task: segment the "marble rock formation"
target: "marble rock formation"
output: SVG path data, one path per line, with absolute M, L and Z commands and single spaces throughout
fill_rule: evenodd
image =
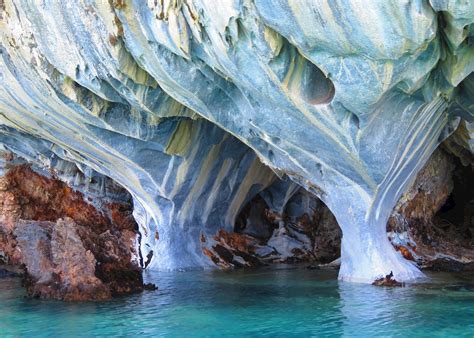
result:
M 79 168 L 89 168 L 116 181 L 130 192 L 134 201 L 134 216 L 142 233 L 141 249 L 144 257 L 151 257 L 150 268 L 169 269 L 212 266 L 209 252 L 216 244 L 219 230 L 231 232 L 241 208 L 280 177 L 318 197 L 333 213 L 342 231 L 340 280 L 369 282 L 393 272 L 394 279 L 401 281 L 422 276 L 421 271 L 393 248 L 386 236 L 386 224 L 396 204 L 438 145 L 459 126 L 464 129 L 454 144 L 459 154 L 473 151 L 474 27 L 474 2 L 461 0 L 328 1 L 310 0 L 169 0 L 159 1 L 129 0 L 51 1 L 5 0 L 0 3 L 0 139 L 5 149 L 50 167 L 52 156 L 75 163 Z M 286 183 L 279 194 L 284 198 Z
M 453 135 L 444 142 L 442 147 L 436 150 L 419 173 L 413 183 L 398 201 L 388 221 L 386 235 L 394 247 L 406 259 L 412 261 L 419 267 L 425 269 L 460 271 L 474 269 L 474 191 L 472 190 L 474 166 L 464 163 L 472 163 L 474 156 L 470 155 L 462 158 L 454 157 L 449 151 L 457 136 Z M 299 262 L 312 263 L 311 267 L 335 267 L 339 265 L 342 232 L 333 214 L 318 198 L 297 186 L 287 189 L 281 205 L 277 207 L 273 201 L 277 201 L 274 184 L 260 193 L 244 207 L 238 217 L 234 233 L 219 232 L 216 237 L 221 247 L 214 247 L 214 256 L 222 267 L 252 266 L 276 262 Z M 391 273 L 379 278 L 379 285 L 390 279 L 385 277 Z M 285 182 L 279 181 L 280 188 L 276 191 L 282 191 L 281 186 Z

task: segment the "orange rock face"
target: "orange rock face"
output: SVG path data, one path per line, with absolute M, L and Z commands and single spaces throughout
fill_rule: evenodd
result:
M 71 218 L 59 219 L 56 223 L 41 221 L 19 221 L 14 232 L 21 255 L 21 262 L 26 266 L 27 272 L 25 285 L 30 296 L 41 298 L 51 298 L 69 301 L 88 300 L 103 300 L 111 297 L 111 291 L 95 274 L 97 261 L 93 253 L 85 248 L 77 230 L 77 225 Z
M 133 258 L 139 256 L 136 250 L 137 226 L 132 215 L 132 204 L 112 201 L 105 203 L 98 201 L 93 205 L 87 202 L 83 194 L 74 190 L 58 179 L 43 176 L 34 171 L 27 165 L 13 166 L 0 180 L 0 259 L 9 264 L 16 265 L 25 264 L 27 274 L 27 290 L 31 296 L 67 300 L 103 300 L 115 295 L 144 290 L 141 269 Z
M 47 178 L 35 172 L 27 165 L 22 165 L 13 168 L 2 178 L 5 182 L 3 193 L 4 196 L 0 195 L 0 199 L 4 201 L 1 214 L 9 220 L 14 221 L 18 219 L 22 219 L 53 222 L 62 217 L 71 217 L 78 225 L 88 225 L 93 224 L 103 230 L 107 229 L 110 225 L 111 221 L 107 216 L 100 212 L 92 205 L 86 202 L 82 193 L 73 190 L 60 180 Z
M 415 260 L 412 254 L 409 249 L 403 246 L 394 245 L 395 249 L 401 253 L 405 259 L 413 261 Z
M 223 269 L 228 269 L 236 267 L 253 267 L 263 265 L 265 264 L 254 255 L 255 247 L 259 245 L 259 240 L 251 236 L 246 235 L 233 232 L 231 233 L 222 229 L 213 237 L 213 241 L 211 247 L 203 246 L 203 253 L 207 256 L 218 266 Z M 201 237 L 201 242 L 204 246 L 208 242 L 205 238 Z

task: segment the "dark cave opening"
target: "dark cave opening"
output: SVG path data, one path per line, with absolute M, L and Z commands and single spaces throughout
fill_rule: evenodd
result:
M 474 191 L 472 187 L 474 177 L 471 157 L 459 157 L 457 152 L 452 153 L 445 143 L 434 152 L 424 167 L 418 174 L 414 183 L 399 200 L 389 220 L 387 228 L 389 238 L 394 246 L 406 259 L 415 261 L 421 269 L 439 271 L 469 271 L 474 269 L 473 218 Z
M 340 257 L 340 249 L 342 233 L 333 214 L 321 200 L 304 189 L 300 188 L 293 192 L 291 197 L 285 202 L 280 211 L 272 210 L 266 203 L 264 198 L 258 195 L 251 200 L 243 207 L 236 220 L 234 228 L 235 233 L 251 237 L 258 241 L 259 245 L 267 249 L 255 250 L 255 254 L 268 263 L 298 263 L 302 262 L 324 264 L 329 263 Z
M 269 219 L 269 208 L 266 202 L 260 195 L 257 195 L 252 199 L 243 207 L 236 220 L 234 230 L 237 233 L 246 234 L 261 240 L 267 241 L 271 237 L 273 232 L 278 226 Z
M 451 193 L 434 218 L 434 225 L 454 239 L 467 246 L 472 246 L 474 238 L 474 170 L 473 165 L 463 165 L 458 157 L 453 156 L 453 160 L 455 167 L 452 174 L 453 188 Z

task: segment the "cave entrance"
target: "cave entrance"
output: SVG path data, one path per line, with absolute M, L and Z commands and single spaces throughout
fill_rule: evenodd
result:
M 268 241 L 272 235 L 274 230 L 279 226 L 270 218 L 269 207 L 265 201 L 260 195 L 257 195 L 252 199 L 243 207 L 238 216 L 235 223 L 234 230 L 236 233 L 245 234 L 259 239 L 263 241 Z
M 260 244 L 259 250 L 255 250 L 255 254 L 268 263 L 291 263 L 302 262 L 326 264 L 335 260 L 340 257 L 341 231 L 334 216 L 324 203 L 315 196 L 301 188 L 296 190 L 279 210 L 272 210 L 262 196 L 266 193 L 265 191 L 255 197 L 244 206 L 238 216 L 234 228 L 234 232 L 256 238 Z
M 435 215 L 434 220 L 434 225 L 439 229 L 460 245 L 473 248 L 474 244 L 474 171 L 473 164 L 463 165 L 458 157 L 452 156 L 455 167 L 452 174 L 453 188 L 445 203 Z

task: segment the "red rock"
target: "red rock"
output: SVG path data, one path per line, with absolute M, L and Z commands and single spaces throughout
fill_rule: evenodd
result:
M 395 249 L 401 253 L 405 259 L 413 261 L 415 260 L 412 254 L 409 249 L 403 246 L 395 246 Z
M 132 256 L 138 256 L 134 244 L 137 237 L 137 225 L 132 215 L 132 205 L 120 202 L 102 203 L 96 200 L 95 206 L 90 203 L 90 196 L 86 197 L 80 192 L 74 190 L 58 179 L 42 176 L 26 165 L 12 167 L 4 177 L 0 177 L 0 250 L 9 264 L 25 264 L 27 274 L 26 285 L 30 296 L 68 300 L 104 300 L 116 295 L 144 290 L 141 269 L 136 262 L 132 261 Z
M 390 274 L 386 275 L 387 276 L 378 279 L 373 282 L 372 285 L 379 286 L 398 287 L 403 287 L 404 285 L 403 283 L 399 282 L 393 278 L 393 274 L 391 271 Z

